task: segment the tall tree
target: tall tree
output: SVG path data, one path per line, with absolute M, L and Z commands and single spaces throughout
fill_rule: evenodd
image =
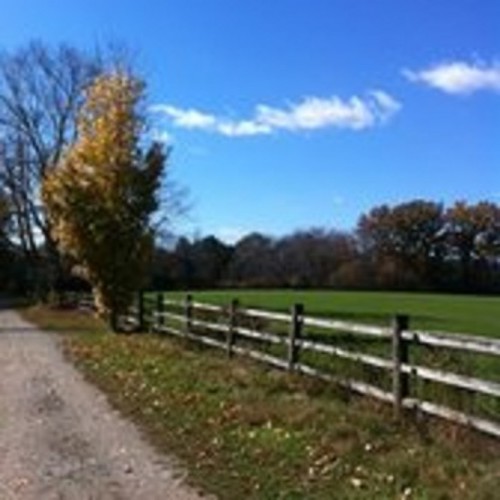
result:
M 39 42 L 33 42 L 25 47 L 13 52 L 5 52 L 0 55 L 0 177 L 10 201 L 13 213 L 12 221 L 21 249 L 34 267 L 40 269 L 41 248 L 48 259 L 51 269 L 46 278 L 53 283 L 60 271 L 60 263 L 56 243 L 40 199 L 40 187 L 49 170 L 58 163 L 64 150 L 75 139 L 77 114 L 83 100 L 83 89 L 102 71 L 103 65 L 101 56 L 88 54 L 66 45 L 50 48 Z M 47 261 L 42 266 L 47 268 Z
M 129 306 L 133 292 L 140 287 L 146 275 L 146 266 L 151 254 L 154 235 L 152 216 L 159 206 L 159 188 L 166 158 L 160 145 L 153 143 L 146 153 L 140 146 L 145 122 L 139 111 L 144 89 L 143 83 L 135 77 L 122 71 L 116 71 L 97 78 L 87 91 L 78 121 L 76 142 L 61 159 L 60 164 L 47 175 L 43 187 L 43 194 L 54 236 L 62 249 L 79 263 L 85 276 L 93 286 L 98 310 L 111 321 L 112 328 L 116 328 L 116 316 Z
M 434 202 L 421 200 L 416 200 L 391 207 L 384 205 L 375 208 L 360 218 L 358 225 L 357 232 L 365 252 L 371 254 L 379 271 L 379 277 L 383 284 L 422 286 L 426 287 L 431 285 L 436 270 L 442 262 L 443 256 L 443 235 L 444 223 L 442 206 Z

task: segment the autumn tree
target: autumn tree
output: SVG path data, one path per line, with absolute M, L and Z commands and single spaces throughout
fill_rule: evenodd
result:
M 373 208 L 369 213 L 362 216 L 358 223 L 357 233 L 364 251 L 369 254 L 378 270 L 379 284 L 384 285 L 429 287 L 432 283 L 437 269 L 443 260 L 443 227 L 444 223 L 442 206 L 434 202 L 422 200 L 415 200 L 393 206 L 384 205 Z
M 117 328 L 116 316 L 129 306 L 134 291 L 140 287 L 146 274 L 146 267 L 152 251 L 154 236 L 152 217 L 159 206 L 159 192 L 166 156 L 159 144 L 153 143 L 146 151 L 141 146 L 145 122 L 139 110 L 145 87 L 142 82 L 127 72 L 115 71 L 98 77 L 88 89 L 77 123 L 77 140 L 63 155 L 57 167 L 50 172 L 43 185 L 43 197 L 52 227 L 52 233 L 63 252 L 74 258 L 83 274 L 93 286 L 98 311 L 109 319 L 113 328 Z
M 486 282 L 491 279 L 492 268 L 497 264 L 500 254 L 500 206 L 493 203 L 484 201 L 476 204 L 469 204 L 463 201 L 458 201 L 446 211 L 446 234 L 450 259 L 454 259 L 459 263 L 461 284 L 462 288 L 469 291 L 478 287 L 478 272 L 486 277 Z

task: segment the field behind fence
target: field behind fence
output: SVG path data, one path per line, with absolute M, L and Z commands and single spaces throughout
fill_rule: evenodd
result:
M 405 411 L 411 411 L 417 416 L 428 414 L 468 426 L 500 438 L 500 339 L 455 333 L 439 333 L 412 329 L 410 316 L 395 315 L 386 326 L 364 324 L 306 315 L 303 304 L 293 304 L 287 313 L 244 307 L 234 298 L 225 306 L 196 301 L 190 294 L 182 300 L 158 294 L 140 294 L 137 303 L 123 319 L 130 327 L 172 335 L 223 350 L 230 357 L 236 355 L 246 356 L 274 367 L 336 383 L 350 391 L 373 397 L 391 404 L 397 418 Z

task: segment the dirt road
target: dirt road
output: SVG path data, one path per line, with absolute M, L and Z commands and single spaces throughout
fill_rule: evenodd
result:
M 78 372 L 64 360 L 57 346 L 57 341 L 52 335 L 41 332 L 23 320 L 14 311 L 0 310 L 0 499 L 45 500 L 107 500 L 138 499 L 145 500 L 168 499 L 189 500 L 201 497 L 185 484 L 168 459 L 159 456 L 143 441 L 135 427 L 117 414 L 98 390 L 86 383 Z

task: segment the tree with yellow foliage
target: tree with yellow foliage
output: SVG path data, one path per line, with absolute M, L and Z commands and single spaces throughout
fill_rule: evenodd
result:
M 53 234 L 62 252 L 71 257 L 77 262 L 84 276 L 92 284 L 98 312 L 109 320 L 113 329 L 117 330 L 117 318 L 131 303 L 134 291 L 141 287 L 153 246 L 154 232 L 151 218 L 159 206 L 159 192 L 166 156 L 159 144 L 153 143 L 146 152 L 140 147 L 141 137 L 144 130 L 144 120 L 139 111 L 144 89 L 143 82 L 123 70 L 99 76 L 87 90 L 77 125 L 77 138 L 74 144 L 66 151 L 58 165 L 48 174 L 43 186 L 42 195 L 53 229 Z

